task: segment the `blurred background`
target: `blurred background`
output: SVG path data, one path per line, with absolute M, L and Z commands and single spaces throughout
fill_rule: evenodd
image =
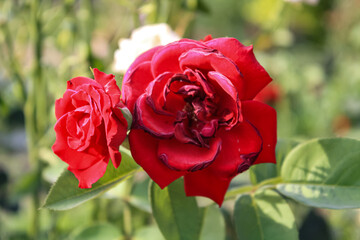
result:
M 275 81 L 257 98 L 275 107 L 278 113 L 278 138 L 301 140 L 320 137 L 345 137 L 360 138 L 360 0 L 208 0 L 114 0 L 102 1 L 80 0 L 1 0 L 0 5 L 0 239 L 163 239 L 152 218 L 147 197 L 147 176 L 138 175 L 117 187 L 108 193 L 71 210 L 60 212 L 39 209 L 50 187 L 65 166 L 50 150 L 55 138 L 53 127 L 55 120 L 53 103 L 65 90 L 67 80 L 79 75 L 92 77 L 90 67 L 97 68 L 108 73 L 114 73 L 120 86 L 123 73 L 117 66 L 116 52 L 124 44 L 118 40 L 130 37 L 133 30 L 149 24 L 167 23 L 177 36 L 200 40 L 210 34 L 214 37 L 235 37 L 246 45 L 254 44 L 255 55 Z M 360 239 L 360 210 L 323 210 L 294 206 L 301 239 L 314 239 L 353 240 Z M 225 206 L 221 209 L 227 225 L 231 218 Z M 225 239 L 235 239 L 230 229 L 222 234 Z

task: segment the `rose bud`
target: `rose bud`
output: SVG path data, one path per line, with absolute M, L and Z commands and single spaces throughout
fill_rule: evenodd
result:
M 55 112 L 57 120 L 55 125 L 56 139 L 52 149 L 56 155 L 69 165 L 68 168 L 76 177 L 79 181 L 79 188 L 89 188 L 105 173 L 110 157 L 115 168 L 119 167 L 121 160 L 121 155 L 118 148 L 125 138 L 127 131 L 127 122 L 120 109 L 123 105 L 120 101 L 121 92 L 115 81 L 114 75 L 110 74 L 106 74 L 96 69 L 93 69 L 95 80 L 84 77 L 76 77 L 67 82 L 67 89 L 62 98 L 55 101 Z
M 208 37 L 202 41 L 184 39 L 149 50 L 138 57 L 130 67 L 124 77 L 122 89 L 122 99 L 133 114 L 134 120 L 129 137 L 131 151 L 135 160 L 162 189 L 179 177 L 184 176 L 185 190 L 187 196 L 204 196 L 212 199 L 221 206 L 231 179 L 254 164 L 265 163 L 275 163 L 276 129 L 276 111 L 269 106 L 253 99 L 272 79 L 255 58 L 252 46 L 246 47 L 234 38 L 224 38 L 212 39 Z

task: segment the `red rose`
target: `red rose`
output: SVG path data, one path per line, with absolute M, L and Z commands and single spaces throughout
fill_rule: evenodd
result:
M 63 161 L 69 164 L 68 170 L 74 173 L 79 182 L 79 188 L 89 188 L 105 173 L 110 157 L 115 168 L 119 167 L 121 160 L 121 155 L 118 148 L 125 138 L 127 130 L 127 121 L 123 116 L 121 111 L 120 92 L 113 75 L 109 75 L 94 69 L 94 74 L 95 80 L 84 77 L 76 77 L 67 82 L 67 89 L 62 97 L 55 102 L 55 111 L 57 122 L 55 126 L 56 140 L 52 148 L 55 154 L 59 156 Z
M 249 168 L 253 164 L 268 162 L 275 163 L 276 127 L 276 113 L 274 109 L 260 102 L 251 100 L 272 80 L 268 74 L 256 60 L 251 47 L 246 47 L 234 38 L 220 38 L 211 40 L 197 41 L 185 39 L 160 47 L 153 48 L 137 58 L 125 75 L 122 88 L 123 100 L 135 117 L 129 137 L 131 151 L 135 160 L 162 189 L 177 178 L 184 176 L 186 195 L 191 196 L 207 196 L 221 205 L 230 182 L 233 177 Z

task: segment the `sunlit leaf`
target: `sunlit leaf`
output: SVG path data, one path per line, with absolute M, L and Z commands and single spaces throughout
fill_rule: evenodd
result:
M 353 208 L 360 207 L 360 141 L 352 139 L 345 139 L 337 138 L 335 139 L 321 139 L 313 140 L 298 146 L 285 158 L 281 173 L 284 184 L 278 184 L 277 189 L 283 194 L 293 199 L 309 206 L 338 209 L 345 208 Z
M 77 206 L 82 203 L 95 197 L 114 186 L 118 183 L 128 178 L 132 174 L 139 168 L 138 166 L 131 157 L 129 151 L 123 150 L 121 151 L 122 155 L 122 161 L 120 165 L 117 169 L 114 168 L 111 162 L 109 162 L 106 172 L 97 182 L 93 184 L 92 188 L 86 189 L 78 188 L 78 181 L 74 175 L 70 171 L 66 170 L 64 171 L 52 187 L 44 203 L 43 207 L 48 208 L 54 210 L 66 210 Z
M 203 210 L 198 207 L 194 197 L 186 197 L 184 190 L 183 179 L 178 179 L 162 190 L 155 182 L 151 182 L 150 189 L 150 197 L 153 215 L 164 237 L 169 240 L 195 240 L 199 239 L 203 217 Z
M 238 239 L 265 240 L 298 240 L 298 232 L 295 223 L 295 218 L 289 206 L 284 198 L 274 191 L 268 189 L 263 191 L 259 191 L 254 194 L 248 194 L 240 195 L 236 202 L 234 213 L 236 233 L 237 233 Z

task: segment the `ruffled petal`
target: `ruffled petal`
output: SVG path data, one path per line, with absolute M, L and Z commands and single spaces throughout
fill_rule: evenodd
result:
M 94 76 L 95 80 L 102 85 L 105 91 L 109 96 L 112 102 L 111 106 L 113 107 L 117 104 L 119 103 L 120 99 L 121 92 L 116 82 L 115 77 L 113 74 L 106 74 L 102 72 L 95 68 L 94 70 L 93 68 Z
M 121 159 L 121 153 L 119 152 L 119 148 L 121 144 L 125 139 L 127 134 L 127 122 L 125 118 L 120 114 L 115 114 L 111 112 L 108 117 L 108 121 L 105 121 L 107 143 L 110 157 L 115 168 L 116 168 L 120 165 Z M 114 108 L 114 111 L 120 111 L 119 109 L 115 110 Z
M 271 107 L 263 103 L 255 101 L 244 101 L 242 106 L 243 110 L 244 119 L 248 121 L 257 129 L 263 140 L 263 148 L 260 154 L 257 158 L 254 164 L 265 163 L 276 163 L 275 152 L 276 145 L 277 141 L 277 130 L 276 111 Z
M 68 81 L 67 82 L 67 89 L 76 90 L 79 86 L 88 85 L 92 85 L 97 88 L 102 88 L 102 85 L 95 81 L 95 80 L 85 77 L 77 77 L 72 79 Z
M 206 45 L 219 51 L 224 55 L 229 58 L 234 62 L 235 62 L 243 76 L 245 82 L 243 94 L 245 95 L 239 97 L 243 100 L 253 99 L 261 89 L 263 89 L 268 83 L 272 81 L 271 77 L 269 75 L 256 59 L 253 53 L 253 46 L 245 46 L 238 41 L 237 39 L 233 38 L 216 38 L 205 43 Z
M 84 169 L 81 169 L 71 168 L 71 166 L 68 167 L 68 170 L 74 173 L 75 177 L 78 179 L 79 183 L 78 187 L 81 188 L 91 188 L 93 183 L 97 181 L 103 176 L 106 171 L 108 160 L 104 159 L 99 160 L 99 161 L 88 168 Z
M 157 51 L 154 55 L 152 59 L 152 72 L 155 77 L 165 72 L 169 72 L 178 73 L 182 72 L 179 65 L 179 60 L 180 55 L 189 50 L 193 48 L 202 48 L 207 47 L 203 43 L 192 40 L 186 39 L 182 39 L 182 40 L 168 44 L 161 49 Z
M 151 70 L 151 63 L 149 62 L 142 62 L 144 63 L 139 63 L 136 68 L 131 71 L 130 73 L 125 76 L 123 81 L 122 88 L 122 99 L 125 104 L 129 110 L 133 113 L 135 103 L 139 96 L 142 95 L 150 82 L 153 81 L 153 78 Z
M 184 70 L 188 68 L 192 69 L 196 69 L 208 71 L 213 71 L 218 72 L 230 79 L 233 84 L 236 88 L 240 96 L 243 95 L 243 88 L 244 82 L 241 75 L 240 71 L 235 63 L 230 59 L 219 52 L 215 51 L 212 49 L 192 49 L 182 54 L 179 59 L 181 69 Z
M 165 138 L 169 138 L 174 135 L 175 125 L 174 127 L 175 118 L 174 116 L 166 114 L 166 112 L 161 112 L 156 110 L 153 106 L 152 99 L 145 94 L 142 94 L 136 103 L 134 112 L 135 116 L 134 123 L 134 128 L 140 128 L 153 135 L 157 137 Z
M 175 180 L 182 176 L 187 172 L 183 171 L 177 171 L 169 169 L 158 157 L 158 148 L 159 140 L 153 137 L 149 134 L 139 129 L 132 129 L 129 135 L 129 140 L 131 152 L 134 159 L 148 174 L 152 180 L 156 182 L 161 188 L 165 187 Z
M 89 152 L 85 151 L 77 151 L 69 147 L 67 143 L 68 134 L 66 125 L 67 121 L 67 115 L 62 116 L 57 122 L 54 127 L 56 134 L 56 140 L 52 148 L 53 152 L 61 159 L 65 162 L 69 164 L 72 168 L 81 169 L 89 168 L 90 166 L 94 164 L 98 161 L 104 157 L 96 151 Z
M 221 205 L 230 182 L 233 177 L 249 168 L 250 166 L 255 160 L 262 148 L 262 140 L 253 126 L 246 122 L 244 122 L 237 125 L 228 131 L 223 128 L 218 131 L 218 136 L 222 141 L 221 150 L 215 161 L 210 166 L 203 170 L 188 174 L 184 177 L 185 183 L 185 191 L 187 196 L 202 196 L 210 198 L 216 202 L 220 207 Z
M 75 90 L 66 90 L 63 96 L 63 98 L 60 98 L 55 101 L 55 113 L 56 119 L 58 119 L 67 113 L 73 111 L 75 108 L 72 103 L 72 95 L 77 92 L 73 91 Z
M 209 144 L 209 148 L 203 147 L 198 146 L 193 144 L 185 144 L 178 141 L 178 140 L 174 138 L 169 140 L 160 140 L 158 150 L 158 158 L 166 165 L 170 168 L 175 170 L 182 171 L 187 171 L 192 172 L 200 170 L 205 168 L 209 166 L 215 159 L 220 151 L 221 147 L 221 139 L 217 138 L 212 139 Z
M 209 79 L 214 82 L 213 86 L 217 89 L 216 94 L 218 101 L 219 109 L 223 109 L 225 112 L 230 110 L 233 114 L 232 120 L 228 123 L 227 127 L 228 129 L 232 127 L 240 121 L 242 121 L 240 108 L 241 104 L 238 93 L 235 87 L 229 79 L 225 76 L 218 72 L 210 71 L 208 74 Z

